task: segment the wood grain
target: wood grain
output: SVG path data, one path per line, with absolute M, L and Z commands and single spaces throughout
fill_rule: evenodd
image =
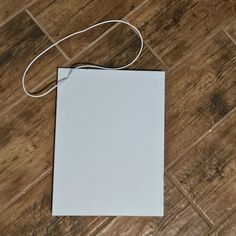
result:
M 49 175 L 44 179 L 36 186 L 10 207 L 0 216 L 0 234 L 5 236 L 14 235 L 53 235 L 57 236 L 62 235 L 84 235 L 84 233 L 88 234 L 98 227 L 102 225 L 107 219 L 107 217 L 51 217 L 51 191 L 52 187 L 51 185 L 52 179 L 51 175 Z M 88 230 L 89 227 L 91 231 Z
M 38 21 L 55 40 L 61 39 L 63 37 L 69 34 L 87 27 L 91 25 L 104 20 L 113 19 L 119 19 L 123 17 L 140 4 L 143 0 L 121 0 L 101 1 L 97 0 L 93 1 L 89 0 L 90 1 L 84 0 L 80 1 L 72 0 L 68 2 L 67 0 L 58 1 L 50 0 L 40 0 L 35 4 L 28 9 L 34 16 Z M 68 40 L 60 45 L 70 57 L 74 56 L 77 52 L 82 50 L 92 42 L 110 27 L 114 24 L 109 24 L 109 26 L 102 26 Z
M 6 24 L 0 28 L 0 100 L 0 114 L 25 95 L 21 86 L 21 78 L 26 67 L 35 56 L 51 44 L 49 40 L 27 14 L 23 12 L 15 17 Z M 63 64 L 65 60 L 56 49 L 51 49 L 45 56 L 36 62 L 32 67 L 27 76 L 26 84 L 29 89 L 34 88 L 38 83 L 42 83 L 42 81 L 49 82 L 46 79 L 51 73 L 56 71 L 56 66 Z
M 236 118 L 236 110 L 234 110 L 224 122 L 223 122 L 216 128 L 197 145 L 186 154 L 176 165 L 172 167 L 170 171 L 172 175 L 192 198 L 196 203 L 208 216 L 215 224 L 218 220 L 230 211 L 235 208 L 236 204 L 235 200 L 236 198 Z
M 0 5 L 0 24 L 4 22 L 4 20 L 5 20 L 13 14 L 20 10 L 21 9 L 28 3 L 33 0 L 23 0 L 13 1 L 5 0 L 1 0 Z
M 206 223 L 201 218 L 193 209 L 186 200 L 166 176 L 165 179 L 165 215 L 163 218 L 157 217 L 117 217 L 109 224 L 105 227 L 99 232 L 96 234 L 99 236 L 107 235 L 112 236 L 127 235 L 131 236 L 152 235 L 166 235 L 170 236 L 174 235 L 189 236 L 189 235 L 193 236 L 204 235 L 209 229 Z
M 236 53 L 236 46 L 222 31 L 209 41 L 206 45 L 185 61 L 174 71 L 167 75 L 166 84 L 166 142 L 165 163 L 167 165 L 174 161 L 177 157 L 181 156 L 186 149 L 195 142 L 206 132 L 236 106 L 236 63 L 235 59 Z
M 236 213 L 235 213 L 229 217 L 228 220 L 221 225 L 211 234 L 208 236 L 235 236 L 236 234 Z
M 236 13 L 236 0 L 231 0 L 232 4 L 233 4 L 232 8 L 233 8 L 234 13 Z
M 11 20 L 1 28 L 0 33 L 1 50 L 0 61 L 1 76 L 0 85 L 0 99 L 1 103 L 0 110 L 1 115 L 0 126 L 0 187 L 0 210 L 6 206 L 16 197 L 24 192 L 24 189 L 31 185 L 33 181 L 51 167 L 53 145 L 54 123 L 54 96 L 53 94 L 44 99 L 36 100 L 26 97 L 21 86 L 21 78 L 24 70 L 28 63 L 40 52 L 46 47 L 50 45 L 50 41 L 47 38 L 27 14 L 23 12 Z M 55 49 L 48 53 L 43 59 L 38 61 L 29 73 L 27 85 L 35 86 L 51 73 L 54 71 L 57 65 L 63 63 L 65 60 Z M 45 83 L 49 82 L 45 80 Z
M 233 21 L 233 22 L 226 27 L 226 31 L 234 41 L 235 43 L 236 41 L 236 20 Z
M 179 1 L 167 0 L 152 0 L 147 2 L 144 6 L 134 13 L 129 16 L 128 20 L 138 26 L 144 36 L 145 40 L 153 49 L 165 62 L 170 67 L 174 65 L 208 37 L 213 34 L 216 29 L 225 24 L 228 20 L 232 18 L 234 14 L 231 1 L 214 0 L 212 1 L 208 0 L 204 1 L 194 0 L 183 0 Z
M 1 135 L 0 144 L 0 211 L 13 199 L 24 191 L 28 186 L 52 166 L 53 154 L 54 130 L 55 107 L 54 100 L 54 93 L 48 96 L 39 100 L 26 97 L 17 105 L 12 107 L 7 113 L 1 116 L 0 127 L 0 137 Z
M 119 67 L 124 65 L 132 61 L 135 57 L 140 47 L 140 40 L 131 29 L 124 25 L 120 25 L 116 27 L 100 40 L 73 61 L 72 64 L 95 64 L 108 67 Z M 144 46 L 144 50 L 139 59 L 129 68 L 133 69 L 156 70 L 160 70 L 165 69 L 165 66 L 152 54 L 148 48 Z

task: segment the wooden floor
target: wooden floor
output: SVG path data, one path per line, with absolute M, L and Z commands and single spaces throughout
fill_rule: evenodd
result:
M 146 235 L 211 236 L 215 235 L 236 236 L 236 0 L 230 0 L 74 0 L 1 0 L 0 5 L 0 221 L 0 235 L 104 235 L 108 236 L 119 235 Z M 55 92 L 41 99 L 33 99 L 26 96 L 21 87 L 21 77 L 25 68 L 32 58 L 52 43 L 68 34 L 105 19 L 125 19 L 137 26 L 144 36 L 145 48 L 141 57 L 132 68 L 159 70 L 166 70 L 165 163 L 165 214 L 164 218 L 150 217 L 51 217 L 51 188 L 54 133 Z M 51 81 L 55 80 L 55 71 L 58 66 L 66 66 L 86 62 L 109 66 L 120 66 L 132 59 L 139 47 L 139 40 L 128 28 L 118 24 L 101 27 L 62 43 L 43 57 L 30 71 L 26 85 L 35 91 L 43 88 Z

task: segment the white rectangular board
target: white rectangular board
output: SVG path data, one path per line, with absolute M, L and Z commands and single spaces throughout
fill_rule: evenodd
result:
M 156 71 L 108 70 L 86 69 L 77 69 L 70 74 L 70 78 L 57 88 L 57 98 L 55 144 L 54 160 L 53 199 L 52 215 L 64 215 L 125 216 L 163 216 L 164 208 L 163 198 L 164 192 L 164 108 L 165 72 Z M 67 76 L 70 70 L 69 68 L 58 68 L 58 80 Z

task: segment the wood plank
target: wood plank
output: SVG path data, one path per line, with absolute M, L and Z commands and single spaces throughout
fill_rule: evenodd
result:
M 21 0 L 15 1 L 1 0 L 0 5 L 0 24 L 2 23 L 9 17 L 13 14 L 22 9 L 26 4 L 31 3 L 29 2 L 33 0 Z
M 119 25 L 91 47 L 74 60 L 71 64 L 96 64 L 101 66 L 110 67 L 119 67 L 129 63 L 134 59 L 139 50 L 140 46 L 140 40 L 131 29 L 123 25 Z M 148 48 L 144 46 L 144 50 L 141 55 L 139 59 L 129 68 L 134 69 L 157 70 L 160 70 L 166 69 L 157 58 L 152 54 Z
M 231 1 L 213 0 L 202 1 L 196 0 L 183 0 L 177 1 L 167 0 L 150 0 L 136 12 L 128 17 L 128 20 L 138 26 L 138 27 L 142 32 L 146 41 L 153 49 L 164 61 L 167 65 L 171 67 L 193 50 L 197 46 L 201 43 L 208 37 L 213 34 L 215 30 L 219 28 L 229 21 L 234 15 L 233 9 Z
M 234 41 L 235 43 L 236 41 L 236 21 L 235 19 L 232 23 L 231 21 L 231 25 L 230 23 L 226 29 L 226 31 Z
M 163 218 L 159 217 L 116 217 L 111 223 L 104 227 L 101 231 L 96 234 L 97 236 L 110 235 L 108 236 L 125 235 L 169 235 L 167 236 L 176 235 L 190 235 L 195 236 L 199 235 L 203 235 L 210 229 L 207 225 L 203 220 L 195 211 L 192 207 L 167 177 L 165 179 L 165 215 Z
M 212 236 L 235 236 L 236 234 L 236 211 L 234 214 L 229 217 L 227 221 L 226 221 L 222 224 L 211 234 L 209 235 Z
M 29 8 L 30 11 L 40 23 L 55 40 L 61 39 L 63 37 L 78 30 L 80 30 L 100 21 L 111 19 L 119 19 L 123 17 L 140 4 L 143 0 L 121 0 L 111 1 L 107 0 L 101 1 L 97 0 L 93 1 L 81 0 L 82 1 L 72 0 L 69 2 L 66 0 L 59 1 L 49 0 L 47 1 L 43 0 L 39 0 L 33 6 Z M 77 52 L 82 50 L 92 42 L 110 27 L 114 24 L 110 24 L 109 26 L 101 26 L 81 35 L 75 37 L 64 42 L 60 45 L 70 57 L 74 56 Z
M 236 71 L 236 63 L 235 59 L 236 51 L 236 46 L 222 31 L 213 38 L 200 50 L 183 62 L 181 66 L 171 73 L 167 74 L 166 85 L 166 138 L 165 161 L 167 166 L 183 154 L 185 150 L 195 142 L 203 135 L 214 125 L 218 122 L 229 112 L 236 106 L 236 81 L 235 77 Z
M 44 34 L 25 12 L 23 12 L 11 20 L 6 24 L 0 28 L 0 94 L 0 114 L 25 95 L 21 86 L 21 78 L 26 67 L 31 60 L 38 54 L 51 44 L 50 42 Z M 63 64 L 65 60 L 56 49 L 52 49 L 47 53 L 38 61 L 36 63 L 29 72 L 27 79 L 27 85 L 30 89 L 37 85 L 41 81 L 49 82 L 44 79 L 55 70 L 57 66 Z
M 236 142 L 236 109 L 230 115 L 196 146 L 193 148 L 170 169 L 171 174 L 192 198 L 196 203 L 214 223 L 217 223 L 219 219 L 236 207 Z
M 29 97 L 25 97 L 18 105 L 12 107 L 8 112 L 1 116 L 0 127 L 0 137 L 1 135 L 0 144 L 0 211 L 14 199 L 18 195 L 24 193 L 24 189 L 31 185 L 31 183 L 35 180 L 51 167 L 52 163 L 53 155 L 54 129 L 55 107 L 54 101 L 55 97 L 55 93 L 41 99 L 33 99 Z
M 50 174 L 48 176 L 16 202 L 3 212 L 0 216 L 0 234 L 5 236 L 12 235 L 83 235 L 84 232 L 88 233 L 92 230 L 98 227 L 104 223 L 107 219 L 107 217 L 51 217 L 51 186 L 52 178 Z

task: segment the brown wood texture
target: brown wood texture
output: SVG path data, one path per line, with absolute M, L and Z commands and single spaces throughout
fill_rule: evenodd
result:
M 139 26 L 144 36 L 147 40 L 146 41 L 161 58 L 170 66 L 172 66 L 185 56 L 198 45 L 202 43 L 205 39 L 214 33 L 214 31 L 233 17 L 234 13 L 231 2 L 230 1 L 214 0 L 199 1 L 199 0 L 152 0 L 147 2 L 144 6 L 128 18 L 132 22 Z
M 235 208 L 236 202 L 236 131 L 236 108 L 227 118 L 207 135 L 201 142 L 184 155 L 178 163 L 170 169 L 170 172 L 178 182 L 191 197 L 201 210 L 203 210 L 214 223 L 230 211 Z
M 127 236 L 146 235 L 212 236 L 217 235 L 228 236 L 235 235 L 236 185 L 236 45 L 236 0 L 130 0 L 126 1 L 122 0 L 81 0 L 54 0 L 12 1 L 2 0 L 0 4 L 0 235 L 123 235 Z M 164 218 L 150 217 L 51 217 L 51 198 L 55 109 L 55 92 L 41 99 L 33 99 L 26 96 L 21 87 L 21 77 L 26 66 L 36 55 L 55 41 L 68 34 L 100 21 L 113 18 L 125 19 L 137 26 L 143 34 L 145 43 L 144 51 L 139 59 L 131 68 L 149 70 L 166 70 L 165 164 L 167 174 L 165 178 L 165 214 Z M 33 91 L 38 91 L 55 81 L 56 67 L 87 63 L 109 66 L 121 66 L 132 60 L 139 47 L 139 38 L 127 27 L 119 24 L 98 28 L 60 44 L 60 50 L 53 48 L 33 66 L 27 77 L 27 86 Z M 69 60 L 63 55 L 69 55 Z
M 131 29 L 126 26 L 122 25 L 118 25 L 100 40 L 83 53 L 77 57 L 73 60 L 72 64 L 76 64 L 78 62 L 84 64 L 90 63 L 94 64 L 101 65 L 108 67 L 119 67 L 131 62 L 137 53 L 140 47 L 140 40 Z M 138 61 L 134 62 L 136 63 L 131 66 L 132 69 L 154 70 L 164 70 L 165 66 L 152 54 L 148 48 L 144 44 L 144 49 Z
M 211 236 L 232 236 L 236 235 L 236 212 L 225 221 L 227 222 L 225 222 L 218 227 L 215 231 L 208 235 Z
M 1 116 L 0 132 L 1 132 L 0 149 L 0 211 L 14 199 L 17 195 L 21 195 L 25 190 L 30 185 L 40 176 L 51 167 L 52 163 L 53 148 L 54 136 L 53 138 L 54 128 L 55 105 L 54 102 L 54 93 L 45 98 L 39 100 L 41 101 L 26 97 L 19 103 L 11 108 L 8 112 Z
M 236 106 L 236 69 L 235 64 L 236 46 L 222 31 L 207 42 L 204 46 L 200 48 L 198 52 L 185 60 L 175 71 L 171 72 L 167 75 L 166 86 L 166 153 L 165 160 L 166 164 L 171 163 L 176 157 L 180 157 L 186 149 L 195 142 L 214 125 L 218 122 L 230 111 Z
M 14 1 L 2 0 L 0 3 L 0 25 L 4 23 L 5 20 L 7 20 L 7 18 L 14 14 L 17 14 L 18 10 L 19 11 L 25 6 L 33 0 L 22 0 Z
M 0 225 L 1 235 L 69 235 L 82 235 L 86 232 L 87 233 L 91 233 L 97 228 L 107 221 L 108 217 L 51 217 L 51 187 L 52 179 L 50 174 L 37 185 L 31 189 L 31 191 L 27 193 L 7 210 L 5 210 L 3 215 L 0 219 Z
M 21 78 L 25 68 L 34 57 L 44 49 L 50 45 L 50 41 L 28 15 L 27 13 L 23 12 L 18 15 L 4 25 L 0 29 L 0 78 L 1 76 L 0 85 L 0 113 L 6 111 L 11 104 L 18 102 L 24 95 L 21 85 Z M 53 49 L 45 54 L 45 58 L 40 59 L 36 64 L 32 66 L 32 70 L 29 71 L 26 84 L 30 89 L 33 88 L 43 81 L 48 82 L 45 78 L 55 71 L 57 66 L 65 62 L 65 60 L 57 50 Z
M 87 27 L 99 21 L 110 19 L 122 18 L 138 5 L 141 3 L 141 0 L 121 0 L 101 1 L 97 0 L 93 1 L 89 0 L 75 1 L 66 1 L 68 0 L 59 1 L 49 0 L 51 1 L 40 0 L 33 5 L 29 10 L 31 11 L 34 16 L 39 22 L 54 39 L 57 40 L 67 35 L 76 31 Z M 66 42 L 61 44 L 61 46 L 70 57 L 75 55 L 75 53 L 82 50 L 92 42 L 106 30 L 110 26 L 102 26 L 88 32 L 70 39 Z M 109 25 L 112 26 L 113 24 Z
M 226 31 L 235 43 L 236 41 L 236 20 L 233 21 L 233 22 L 226 27 Z

